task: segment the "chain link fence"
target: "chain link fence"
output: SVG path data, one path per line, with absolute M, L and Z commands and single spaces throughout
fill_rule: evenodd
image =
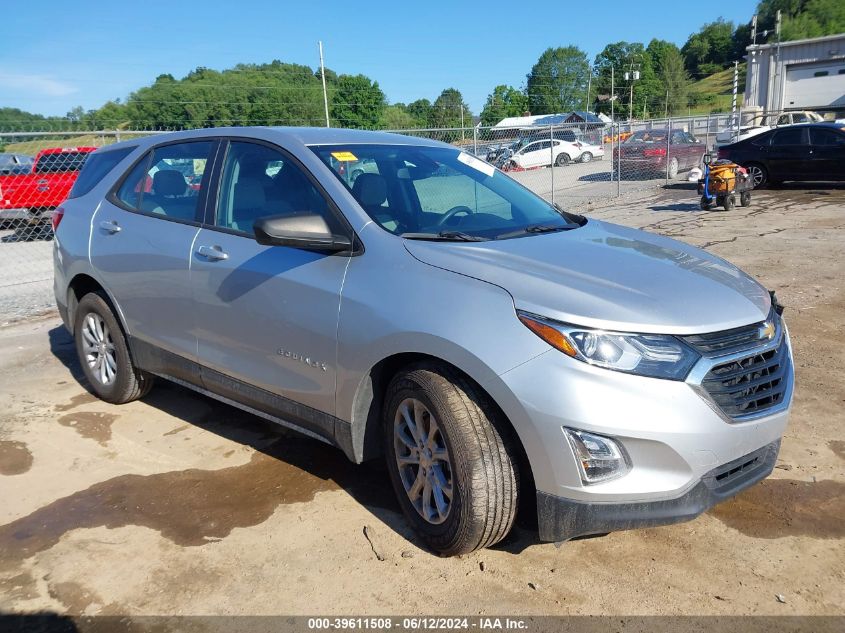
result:
M 634 192 L 655 190 L 674 180 L 686 179 L 688 170 L 700 166 L 702 155 L 714 146 L 717 136 L 736 129 L 740 116 L 725 114 L 661 119 L 620 123 L 571 123 L 523 128 L 483 127 L 399 130 L 398 133 L 444 141 L 494 165 L 542 197 L 565 208 L 579 211 Z M 150 130 L 120 131 L 32 130 L 8 132 L 0 130 L 0 311 L 0 324 L 51 310 L 54 303 L 52 295 L 52 212 L 66 198 L 88 154 L 104 145 L 161 132 Z

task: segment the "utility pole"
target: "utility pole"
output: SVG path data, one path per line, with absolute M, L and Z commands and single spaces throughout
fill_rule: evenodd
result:
M 634 63 L 632 58 L 630 65 L 630 70 L 624 74 L 624 79 L 630 82 L 629 111 L 629 120 L 632 120 L 633 116 L 633 92 L 634 82 L 640 78 L 640 74 L 639 70 L 633 70 Z
M 615 67 L 611 66 L 611 92 L 610 96 L 611 108 L 611 124 L 614 119 L 614 103 L 616 95 L 615 96 L 614 79 L 614 68 Z
M 464 108 L 463 103 L 460 104 L 461 122 L 461 138 L 463 144 L 464 138 Z
M 669 96 L 669 92 L 668 88 L 666 92 L 665 109 L 664 118 L 668 119 L 668 104 Z
M 321 74 L 324 103 L 326 124 L 326 128 L 330 127 L 329 113 L 327 93 L 325 73 L 323 53 L 322 41 L 318 41 L 319 51 Z
M 589 71 L 587 92 L 585 106 L 585 112 L 589 112 L 589 100 L 591 88 L 592 72 L 592 68 L 590 68 Z

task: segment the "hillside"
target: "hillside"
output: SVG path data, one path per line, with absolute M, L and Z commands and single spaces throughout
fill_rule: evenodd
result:
M 692 114 L 706 114 L 710 112 L 727 112 L 731 110 L 732 98 L 733 68 L 732 67 L 703 78 L 691 84 L 689 88 L 690 101 L 694 104 L 692 110 Z M 746 74 L 746 64 L 742 62 L 739 66 L 739 82 L 738 105 L 742 106 Z

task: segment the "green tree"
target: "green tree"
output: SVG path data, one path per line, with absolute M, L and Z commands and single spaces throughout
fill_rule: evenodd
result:
M 529 101 L 529 109 L 534 114 L 550 114 L 583 109 L 590 71 L 587 55 L 580 48 L 573 46 L 566 47 L 550 48 L 543 52 L 527 76 L 526 90 Z
M 664 109 L 668 107 L 669 113 L 674 113 L 687 108 L 689 96 L 689 77 L 684 66 L 684 61 L 680 50 L 675 44 L 663 40 L 653 39 L 646 49 L 651 59 L 655 74 L 661 85 L 664 101 Z
M 463 126 L 471 126 L 472 120 L 472 115 L 459 90 L 452 88 L 448 88 L 443 90 L 431 106 L 430 122 L 432 127 L 443 128 L 457 128 Z
M 407 110 L 404 104 L 395 104 L 388 106 L 383 110 L 379 124 L 379 128 L 390 130 L 402 130 L 411 129 L 417 127 L 417 121 Z
M 407 112 L 414 118 L 416 127 L 430 127 L 432 124 L 431 120 L 432 114 L 432 104 L 428 99 L 422 98 L 408 104 L 407 108 Z
M 621 41 L 607 45 L 594 59 L 594 72 L 595 76 L 593 94 L 611 96 L 611 72 L 613 72 L 613 96 L 617 96 L 615 111 L 628 114 L 630 106 L 632 116 L 639 117 L 659 109 L 662 114 L 662 108 L 656 104 L 663 103 L 660 97 L 661 93 L 665 95 L 665 90 L 655 73 L 652 57 L 642 43 Z M 595 107 L 602 112 L 609 112 L 611 108 L 609 100 L 600 100 Z M 625 73 L 632 73 L 639 72 L 639 79 L 634 80 L 630 74 L 625 79 Z
M 728 67 L 734 61 L 733 56 L 734 47 L 732 37 L 734 32 L 733 23 L 720 18 L 718 20 L 703 25 L 699 31 L 691 35 L 681 50 L 687 71 L 694 76 L 708 75 Z
M 528 110 L 528 97 L 521 91 L 511 86 L 502 84 L 495 87 L 493 91 L 488 97 L 480 116 L 481 120 L 484 125 L 494 125 L 504 118 L 524 115 Z
M 383 112 L 386 106 L 386 99 L 378 84 L 361 74 L 353 76 L 349 75 L 340 75 L 337 80 L 331 96 L 331 117 L 337 126 L 344 127 L 371 129 L 378 127 Z

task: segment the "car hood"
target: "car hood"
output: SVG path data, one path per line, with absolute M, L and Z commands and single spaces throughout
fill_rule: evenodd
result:
M 764 320 L 770 309 L 770 296 L 763 286 L 731 264 L 702 250 L 668 238 L 591 219 L 586 225 L 575 230 L 479 243 L 432 242 L 405 240 L 406 249 L 417 259 L 425 263 L 500 286 L 512 295 L 516 308 L 568 323 L 613 330 L 649 333 L 688 334 L 719 331 Z

